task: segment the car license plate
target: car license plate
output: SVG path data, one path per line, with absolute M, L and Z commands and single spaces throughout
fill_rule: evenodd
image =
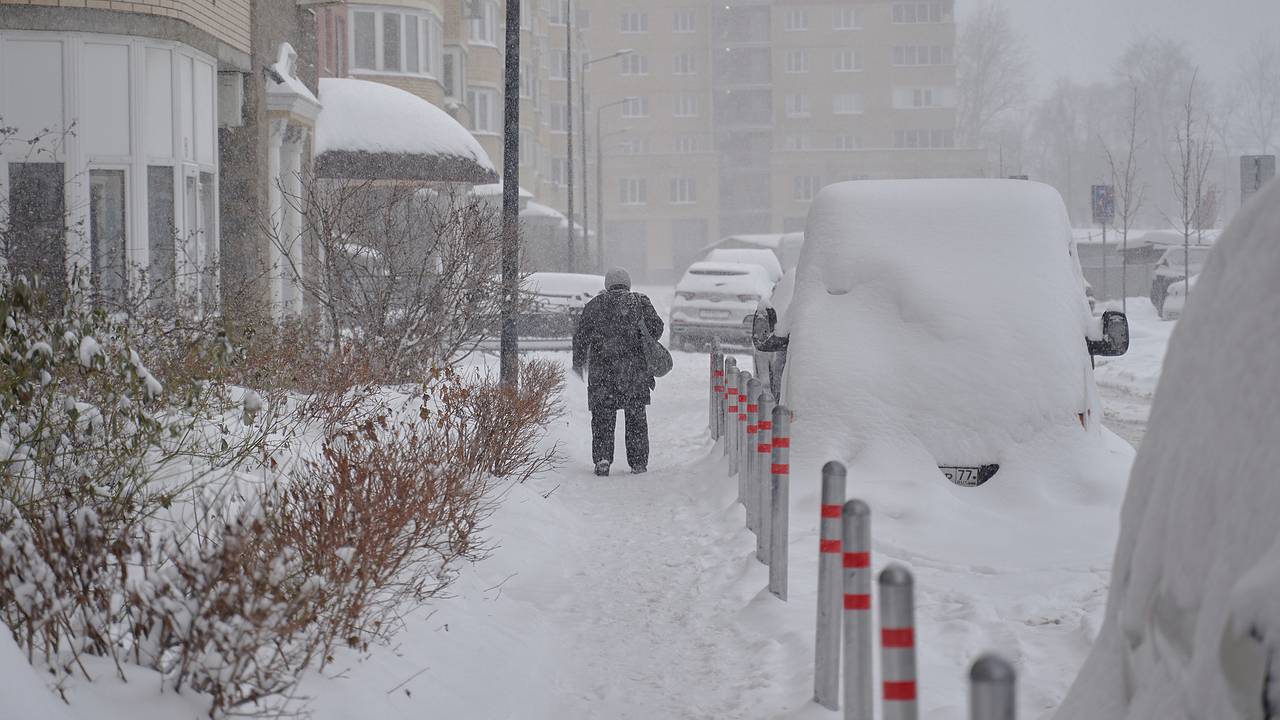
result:
M 700 317 L 706 319 L 712 319 L 719 320 L 728 319 L 730 316 L 730 312 L 726 310 L 712 310 L 704 309 L 700 311 Z
M 965 487 L 979 487 L 994 476 L 999 469 L 998 463 L 980 466 L 938 466 L 946 478 L 957 485 Z

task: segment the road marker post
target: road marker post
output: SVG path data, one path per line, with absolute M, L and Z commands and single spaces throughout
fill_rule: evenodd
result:
M 881 645 L 882 709 L 882 720 L 917 720 L 917 678 L 913 588 L 914 582 L 911 572 L 901 564 L 889 564 L 878 577 Z
M 843 639 L 845 720 L 873 720 L 874 704 L 874 692 L 872 676 L 873 631 L 871 613 L 871 518 L 869 505 L 860 500 L 855 499 L 845 502 L 842 511 L 843 591 Z
M 746 422 L 742 460 L 742 482 L 746 499 L 747 519 L 747 527 L 757 534 L 757 540 L 760 532 L 760 513 L 759 492 L 757 484 L 758 473 L 756 468 L 758 457 L 757 446 L 759 405 L 757 401 L 762 388 L 759 379 L 753 377 L 747 384 Z
M 985 654 L 977 659 L 972 665 L 970 671 L 970 720 L 1016 720 L 1016 671 L 1009 662 L 994 654 Z
M 789 492 L 790 412 L 785 405 L 778 405 L 773 408 L 771 424 L 771 450 L 770 467 L 771 473 L 770 492 L 771 524 L 770 532 L 769 591 L 784 602 L 787 598 L 789 535 Z
M 831 711 L 839 708 L 841 632 L 843 583 L 841 574 L 842 556 L 842 514 L 846 485 L 846 470 L 843 464 L 832 460 L 823 466 L 820 518 L 820 537 L 815 648 L 815 673 L 814 700 Z
M 772 421 L 774 402 L 772 395 L 767 389 L 759 393 L 757 400 L 757 426 L 753 483 L 753 491 L 757 500 L 757 537 L 756 556 L 759 561 L 766 564 L 770 562 L 772 516 L 770 459 L 771 455 Z

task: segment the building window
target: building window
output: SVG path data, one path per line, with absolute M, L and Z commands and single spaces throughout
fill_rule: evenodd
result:
M 812 144 L 810 137 L 807 133 L 787 133 L 783 138 L 782 149 L 790 151 L 796 151 L 809 150 Z
M 953 18 L 953 0 L 930 0 L 925 2 L 894 2 L 892 10 L 893 22 L 898 24 L 947 23 L 951 22 Z
M 533 136 L 532 131 L 521 129 L 519 135 L 520 139 L 519 154 L 519 163 L 526 166 L 535 164 L 536 160 Z
M 170 166 L 148 166 L 147 171 L 147 206 L 148 250 L 149 256 L 148 279 L 153 300 L 167 306 L 172 306 L 176 299 L 175 275 L 176 271 L 175 238 L 176 234 L 174 168 Z
M 856 136 L 849 134 L 836 134 L 833 139 L 833 149 L 838 150 L 855 150 L 858 146 Z
M 860 114 L 864 112 L 864 105 L 862 93 L 846 93 L 833 95 L 832 100 L 832 110 L 833 114 L 839 115 Z
M 785 73 L 808 73 L 808 54 L 806 50 L 800 49 L 795 49 L 786 51 L 785 60 Z
M 551 8 L 549 15 L 549 24 L 556 26 L 565 26 L 568 15 L 567 10 L 568 0 L 551 0 L 550 4 Z
M 631 76 L 648 75 L 648 67 L 647 56 L 639 53 L 630 53 L 619 58 L 621 66 L 621 74 Z
M 623 205 L 642 205 L 647 203 L 647 184 L 645 178 L 624 177 L 619 179 L 619 202 Z
M 353 47 L 354 69 L 374 72 L 434 76 L 441 70 L 443 46 L 441 20 L 433 14 L 374 10 L 354 10 Z
M 640 11 L 627 11 L 620 14 L 620 31 L 623 33 L 648 33 L 648 17 L 647 13 Z
M 946 149 L 955 147 L 955 133 L 953 129 L 918 130 L 900 130 L 895 130 L 894 143 L 895 148 L 906 149 Z
M 42 275 L 55 297 L 62 294 L 66 285 L 64 164 L 49 162 L 13 162 L 8 164 L 9 189 L 8 210 L 9 247 L 5 248 L 8 269 L 11 274 Z
M 675 55 L 673 62 L 673 74 L 678 75 L 690 75 L 695 74 L 695 59 L 693 54 L 688 52 L 683 52 Z
M 648 117 L 647 96 L 639 96 L 626 99 L 621 108 L 621 116 L 624 118 L 643 118 Z
M 499 34 L 499 27 L 498 6 L 496 0 L 468 0 L 468 7 L 471 13 L 469 17 L 470 29 L 469 33 L 470 41 L 477 44 L 496 45 Z
M 800 202 L 807 202 L 812 201 L 817 194 L 821 185 L 819 176 L 804 175 L 806 176 L 795 176 L 793 179 L 793 200 Z
M 698 96 L 690 94 L 682 94 L 676 96 L 675 117 L 685 118 L 696 117 L 698 114 Z
M 894 87 L 894 108 L 899 109 L 914 109 L 951 108 L 955 107 L 957 98 L 955 88 L 947 86 L 939 86 L 935 87 Z
M 567 128 L 567 105 L 563 102 L 552 102 L 550 105 L 550 129 L 554 132 L 566 132 Z
M 698 143 L 697 136 L 693 135 L 676 135 L 674 145 L 676 154 L 690 154 L 698 152 Z
M 809 29 L 808 16 L 807 10 L 802 8 L 792 8 L 787 10 L 784 16 L 784 31 L 804 31 Z
M 861 14 L 858 7 L 835 7 L 833 26 L 835 30 L 844 31 L 862 29 Z
M 467 93 L 467 103 L 471 110 L 472 116 L 472 130 L 481 133 L 497 133 L 500 129 L 498 92 L 492 89 L 480 88 L 468 88 Z
M 129 289 L 126 240 L 126 172 L 122 169 L 91 169 L 89 175 L 90 190 L 89 203 L 89 218 L 92 279 L 98 301 L 113 309 L 124 309 Z
M 811 114 L 810 99 L 809 95 L 797 94 L 789 94 L 785 96 L 785 113 L 787 117 L 794 118 L 798 118 L 809 117 Z
M 673 204 L 692 204 L 697 202 L 695 179 L 690 177 L 672 177 L 670 184 L 670 202 Z
M 554 157 L 551 162 L 551 182 L 557 186 L 563 187 L 567 185 L 567 162 L 565 157 Z
M 858 72 L 862 70 L 861 58 L 858 52 L 852 49 L 840 49 L 834 54 L 833 69 L 836 72 Z
M 923 66 L 954 65 L 954 46 L 923 46 L 909 45 L 907 46 L 894 46 L 893 51 L 893 64 L 897 66 Z
M 639 155 L 646 154 L 648 150 L 648 144 L 646 139 L 642 138 L 628 138 L 620 142 L 618 146 L 619 154 L 626 155 Z
M 553 50 L 550 54 L 551 62 L 549 70 L 549 77 L 554 80 L 562 80 L 566 78 L 566 72 L 568 67 L 567 54 L 566 50 Z
M 461 98 L 463 85 L 463 57 L 459 48 L 452 48 L 445 51 L 442 57 L 442 70 L 444 91 L 446 97 Z
M 696 11 L 692 9 L 679 9 L 674 12 L 673 21 L 673 33 L 694 33 L 696 30 Z

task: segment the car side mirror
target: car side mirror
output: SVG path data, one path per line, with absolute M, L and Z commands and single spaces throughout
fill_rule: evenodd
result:
M 1105 311 L 1102 316 L 1102 338 L 1098 340 L 1088 339 L 1088 348 L 1091 355 L 1106 357 L 1112 357 L 1124 355 L 1128 351 L 1130 338 L 1127 317 L 1123 312 L 1115 311 Z
M 776 311 L 773 307 L 760 306 L 753 315 L 751 332 L 753 345 L 759 352 L 778 352 L 787 346 L 787 338 L 779 338 L 774 335 L 777 321 Z

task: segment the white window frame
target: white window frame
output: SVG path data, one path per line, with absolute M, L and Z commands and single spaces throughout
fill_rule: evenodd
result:
M 482 46 L 497 47 L 501 33 L 501 22 L 499 17 L 497 0 L 467 0 L 468 4 L 475 1 L 480 9 L 480 17 L 467 18 L 468 30 L 468 40 L 470 44 Z
M 647 182 L 645 177 L 621 177 L 619 181 L 619 204 L 625 206 L 640 206 L 648 204 L 647 193 Z
M 798 175 L 793 177 L 793 201 L 798 202 L 811 202 L 816 196 L 822 185 L 820 177 L 815 175 Z
M 501 132 L 501 123 L 499 119 L 500 94 L 497 88 L 473 85 L 467 88 L 467 105 L 471 112 L 472 122 L 472 130 L 473 134 L 496 135 Z
M 675 97 L 675 109 L 673 113 L 673 117 L 680 118 L 696 118 L 699 114 L 699 108 L 698 95 L 694 94 L 680 94 Z
M 787 118 L 806 118 L 811 117 L 812 113 L 810 96 L 806 94 L 787 94 L 784 99 L 784 111 Z
M 696 56 L 691 52 L 684 51 L 676 53 L 673 57 L 673 74 L 679 76 L 690 76 L 696 74 Z
M 443 56 L 445 51 L 443 45 L 443 22 L 439 16 L 428 10 L 389 8 L 365 5 L 353 5 L 348 8 L 347 41 L 349 50 L 346 54 L 350 75 L 373 74 L 395 76 L 422 77 L 442 80 Z M 374 67 L 370 68 L 356 65 L 356 24 L 353 17 L 358 13 L 370 13 L 374 15 Z M 400 70 L 385 69 L 385 17 L 390 14 L 400 15 Z M 408 49 L 407 34 L 412 31 L 417 34 L 418 72 L 408 72 Z
M 647 96 L 636 96 L 626 100 L 621 107 L 621 117 L 628 119 L 636 119 L 649 117 L 648 108 L 648 100 Z
M 670 183 L 670 194 L 669 199 L 671 204 L 676 205 L 690 205 L 697 204 L 696 179 L 689 176 L 676 176 L 671 178 Z
M 634 10 L 628 10 L 620 13 L 619 26 L 619 32 L 623 34 L 643 34 L 649 32 L 648 13 L 644 11 Z
M 847 31 L 860 30 L 863 28 L 862 19 L 862 15 L 860 7 L 854 6 L 834 7 L 833 28 L 838 31 Z
M 786 32 L 796 32 L 807 31 L 809 28 L 809 18 L 807 8 L 788 8 L 784 14 L 784 23 L 783 30 Z
M 839 93 L 832 95 L 832 115 L 860 115 L 865 113 L 865 98 L 862 93 L 853 92 L 855 93 Z
M 674 11 L 673 18 L 673 34 L 688 34 L 696 32 L 696 28 L 697 10 L 689 8 L 679 8 Z
M 649 73 L 648 56 L 641 53 L 629 53 L 619 57 L 620 67 L 620 74 L 624 76 L 647 76 Z
M 862 72 L 863 68 L 861 55 L 856 49 L 850 48 L 842 48 L 837 50 L 833 55 L 833 72 L 839 73 Z
M 784 72 L 788 74 L 803 74 L 809 72 L 808 53 L 807 49 L 790 49 L 786 51 L 784 65 Z

